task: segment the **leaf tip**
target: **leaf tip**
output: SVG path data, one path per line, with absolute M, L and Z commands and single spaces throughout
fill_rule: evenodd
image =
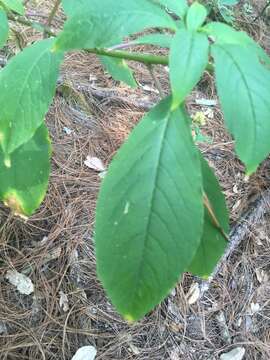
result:
M 123 316 L 126 321 L 130 324 L 134 323 L 135 321 L 134 317 L 130 314 L 126 314 Z

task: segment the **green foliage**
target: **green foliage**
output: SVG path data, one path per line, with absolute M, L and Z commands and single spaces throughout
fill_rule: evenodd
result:
M 23 2 L 22 0 L 1 0 L 0 3 L 2 3 L 4 7 L 8 9 L 9 10 L 13 11 L 20 15 L 24 15 L 25 11 L 24 7 Z
M 106 47 L 115 45 L 121 42 L 124 37 L 153 27 L 177 29 L 176 24 L 168 14 L 156 4 L 150 1 L 140 0 L 129 2 L 125 0 L 120 0 L 116 2 L 113 0 L 98 0 L 88 1 L 84 0 L 78 10 L 69 18 L 64 27 L 64 31 L 59 36 L 55 48 L 62 50 L 83 49 L 99 47 Z
M 8 21 L 5 11 L 0 8 L 0 49 L 3 47 L 6 42 L 7 38 L 8 38 L 8 34 L 9 30 Z
M 227 245 L 226 235 L 229 231 L 229 219 L 224 196 L 221 190 L 218 182 L 207 162 L 201 155 L 201 162 L 203 182 L 203 187 L 205 195 L 204 200 L 205 207 L 204 208 L 204 222 L 203 233 L 199 247 L 188 269 L 193 274 L 207 279 L 212 273 Z M 211 213 L 215 215 L 211 217 Z
M 202 26 L 206 19 L 207 15 L 207 11 L 205 7 L 197 2 L 194 2 L 190 7 L 187 13 L 186 21 L 187 25 L 187 29 L 191 31 L 196 31 L 198 30 L 200 26 Z
M 95 237 L 98 273 L 110 297 L 119 311 L 129 320 L 137 320 L 161 301 L 176 283 L 180 275 L 188 266 L 199 244 L 202 227 L 203 210 L 202 197 L 202 183 L 200 171 L 200 161 L 191 137 L 187 116 L 183 108 L 171 111 L 171 98 L 164 100 L 149 113 L 134 130 L 113 161 L 103 183 L 99 197 L 96 215 L 96 233 Z
M 197 149 L 191 136 L 192 124 L 185 110 L 185 100 L 200 79 L 206 69 L 214 69 L 217 88 L 227 127 L 235 140 L 236 151 L 250 175 L 270 153 L 270 59 L 264 50 L 245 33 L 218 22 L 210 22 L 205 25 L 207 10 L 195 1 L 189 8 L 185 0 L 63 0 L 63 6 L 68 18 L 57 38 L 40 41 L 28 47 L 9 61 L 6 67 L 0 71 L 0 197 L 16 214 L 30 216 L 42 201 L 48 184 L 50 147 L 47 131 L 43 121 L 54 95 L 58 74 L 64 51 L 85 49 L 100 56 L 103 64 L 114 78 L 135 87 L 136 82 L 126 60 L 139 61 L 148 65 L 158 64 L 169 65 L 171 93 L 147 114 L 132 132 L 113 160 L 102 184 L 97 206 L 95 232 L 95 240 L 98 274 L 111 300 L 121 314 L 128 320 L 137 320 L 149 311 L 163 299 L 185 271 L 208 278 L 225 250 L 229 230 L 228 217 L 224 197 L 212 171 Z M 169 57 L 117 50 L 130 34 L 134 39 L 128 45 L 149 44 L 169 49 Z M 6 15 L 0 10 L 0 45 L 4 45 L 8 29 Z M 5 8 L 23 15 L 20 1 L 2 0 Z M 47 31 L 41 24 L 33 23 L 31 27 Z M 152 30 L 148 35 L 137 34 L 145 30 Z
M 30 140 L 17 148 L 7 159 L 3 151 L 0 151 L 0 199 L 13 210 L 15 214 L 22 216 L 29 216 L 38 208 L 44 197 L 47 190 L 50 166 L 50 160 L 51 148 L 47 129 L 43 123 Z
M 175 108 L 181 104 L 199 80 L 207 65 L 208 61 L 209 43 L 206 35 L 184 29 L 179 29 L 172 41 L 170 53 L 170 76 L 173 98 L 173 108 Z
M 29 141 L 36 131 L 41 125 L 50 104 L 54 96 L 58 74 L 59 65 L 62 58 L 62 54 L 54 54 L 50 51 L 54 40 L 49 39 L 35 43 L 21 52 L 10 60 L 5 68 L 1 70 L 0 75 L 0 145 L 5 155 L 7 155 L 11 153 L 24 143 Z
M 260 62 L 255 53 L 248 48 L 238 45 L 223 44 L 223 45 L 212 45 L 212 54 L 215 60 L 217 90 L 221 101 L 221 105 L 224 112 L 226 123 L 236 141 L 236 151 L 240 158 L 246 165 L 248 174 L 253 173 L 261 161 L 268 155 L 270 148 L 269 142 L 270 126 L 269 118 L 270 112 L 270 73 Z
M 121 81 L 133 88 L 137 88 L 137 83 L 135 79 L 134 78 L 132 70 L 129 68 L 125 60 L 121 59 L 113 58 L 111 58 L 107 56 L 101 56 L 101 61 L 105 68 L 112 76 L 115 80 Z

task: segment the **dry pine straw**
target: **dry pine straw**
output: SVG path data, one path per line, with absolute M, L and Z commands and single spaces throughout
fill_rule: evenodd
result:
M 12 216 L 5 208 L 1 207 L 0 276 L 0 360 L 29 359 L 33 360 L 46 359 L 69 360 L 80 346 L 91 344 L 98 349 L 97 359 L 158 359 L 218 359 L 221 352 L 230 350 L 232 346 L 245 346 L 247 359 L 270 359 L 269 303 L 270 277 L 269 223 L 268 218 L 258 218 L 258 222 L 249 225 L 245 239 L 222 267 L 211 288 L 197 304 L 189 306 L 184 295 L 195 280 L 187 273 L 173 293 L 159 306 L 139 323 L 129 326 L 116 313 L 106 297 L 95 273 L 95 259 L 92 237 L 95 203 L 100 181 L 97 173 L 84 166 L 86 155 L 99 156 L 106 165 L 144 112 L 140 109 L 110 98 L 96 99 L 90 91 L 83 91 L 90 108 L 87 112 L 70 99 L 57 95 L 48 115 L 47 120 L 53 144 L 52 172 L 48 194 L 39 211 L 26 222 Z M 243 168 L 234 155 L 232 142 L 225 131 L 219 109 L 214 109 L 214 115 L 201 130 L 212 139 L 212 143 L 201 145 L 201 149 L 214 167 L 223 187 L 231 213 L 232 226 L 248 208 L 250 203 L 269 186 L 269 161 L 265 162 L 256 174 L 247 181 L 244 177 Z M 93 56 L 82 54 L 71 54 L 67 58 L 61 74 L 75 89 L 79 87 L 110 90 L 114 88 L 119 97 L 133 100 L 135 96 L 149 102 L 157 102 L 157 93 L 141 89 L 131 90 L 118 84 L 105 75 Z M 22 296 L 4 278 L 5 272 L 10 269 L 15 269 L 30 276 L 35 286 L 35 296 Z M 215 98 L 213 79 L 208 74 L 198 90 L 192 94 L 188 105 L 191 112 L 206 110 L 194 104 L 194 97 Z M 133 64 L 139 81 L 153 88 L 150 77 L 143 66 Z M 61 290 L 68 296 L 69 310 L 65 313 L 59 304 Z M 166 89 L 168 83 L 167 72 L 159 68 L 158 76 Z M 261 305 L 259 311 L 252 315 L 252 303 Z M 221 313 L 225 316 L 225 326 L 218 319 Z M 71 136 L 63 131 L 64 126 L 72 130 Z

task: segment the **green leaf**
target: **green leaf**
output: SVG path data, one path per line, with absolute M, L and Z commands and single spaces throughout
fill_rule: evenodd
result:
M 208 59 L 209 43 L 206 35 L 189 31 L 181 28 L 176 34 L 172 42 L 169 58 L 170 68 L 170 78 L 173 96 L 173 108 L 175 108 L 184 101 L 185 98 L 191 91 L 200 79 L 208 63 Z
M 170 48 L 171 44 L 173 38 L 172 35 L 166 34 L 148 34 L 150 35 L 145 35 L 138 38 L 134 41 L 134 43 L 139 44 L 148 44 L 162 47 L 166 48 Z
M 172 11 L 177 15 L 182 18 L 185 16 L 188 9 L 188 5 L 186 0 L 152 0 L 162 5 L 166 8 Z
M 167 98 L 157 105 L 135 128 L 112 162 L 102 185 L 97 204 L 95 238 L 98 275 L 115 307 L 126 319 L 131 321 L 139 319 L 162 300 L 179 279 L 180 275 L 188 266 L 197 250 L 202 232 L 203 209 L 202 198 L 202 182 L 198 152 L 193 142 L 186 114 L 182 108 L 170 113 L 171 99 Z
M 207 16 L 207 9 L 202 5 L 197 2 L 194 2 L 189 8 L 187 14 L 186 21 L 187 25 L 187 29 L 193 31 L 197 31 L 199 27 L 201 27 L 205 21 Z
M 105 56 L 101 56 L 100 58 L 102 63 L 107 71 L 110 73 L 115 80 L 121 81 L 133 88 L 137 88 L 137 83 L 135 79 L 134 78 L 132 70 L 129 68 L 125 60 L 116 58 L 113 58 Z
M 1 0 L 2 4 L 10 10 L 15 12 L 19 14 L 20 15 L 24 15 L 25 11 L 24 6 L 22 0 Z
M 210 214 L 208 209 L 205 206 L 203 234 L 201 240 L 201 242 L 196 254 L 188 268 L 188 271 L 203 278 L 209 277 L 212 273 L 218 262 L 222 256 L 228 244 L 227 240 L 224 238 L 229 231 L 229 218 L 224 196 L 217 180 L 213 172 L 205 159 L 201 155 L 201 160 L 203 180 L 203 188 L 208 200 L 208 206 L 210 205 L 212 211 L 220 227 L 218 228 Z
M 25 216 L 29 216 L 37 209 L 44 198 L 47 189 L 49 176 L 51 148 L 48 132 L 44 124 L 43 123 L 30 140 L 19 147 L 10 155 L 9 159 L 6 159 L 5 155 L 0 149 L 0 199 L 18 215 L 25 217 Z
M 156 4 L 146 0 L 138 0 L 130 2 L 125 0 L 95 0 L 87 1 L 85 0 L 80 8 L 65 24 L 63 32 L 59 36 L 55 48 L 62 50 L 83 49 L 99 47 L 106 47 L 115 45 L 121 42 L 123 38 L 130 35 L 152 27 L 177 29 L 177 25 L 169 15 Z
M 8 24 L 8 20 L 6 14 L 4 10 L 0 9 L 0 50 L 4 45 L 8 37 L 9 28 Z
M 260 61 L 266 64 L 270 67 L 270 58 L 257 42 L 256 42 L 245 32 L 241 31 L 237 31 L 230 26 L 223 23 L 217 22 L 210 22 L 203 28 L 206 33 L 213 38 L 215 44 L 233 44 L 240 45 L 252 48 L 252 51 L 256 52 L 257 56 L 259 57 Z
M 42 122 L 52 100 L 55 92 L 57 78 L 60 63 L 62 59 L 62 54 L 55 54 L 50 51 L 54 40 L 49 39 L 38 42 L 24 50 L 16 56 L 12 58 L 4 68 L 0 72 L 0 144 L 3 151 L 7 154 L 12 152 L 21 145 L 30 140 Z
M 222 45 L 212 45 L 212 52 L 215 62 L 217 88 L 225 118 L 226 123 L 229 129 L 236 141 L 236 151 L 241 160 L 245 163 L 249 174 L 255 171 L 260 162 L 265 159 L 270 150 L 270 144 L 269 140 L 270 132 L 270 71 L 265 68 L 260 62 L 256 54 L 251 48 L 235 45 L 224 44 Z

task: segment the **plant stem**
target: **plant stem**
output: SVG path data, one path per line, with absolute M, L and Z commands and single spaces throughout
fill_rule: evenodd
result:
M 93 53 L 99 55 L 107 56 L 117 58 L 133 61 L 140 62 L 146 64 L 146 65 L 153 64 L 168 65 L 168 57 L 166 56 L 159 56 L 150 54 L 146 54 L 131 52 L 126 51 L 112 50 L 101 48 L 94 48 L 85 50 L 89 53 Z
M 48 19 L 47 23 L 47 27 L 50 27 L 53 20 L 58 10 L 61 3 L 61 0 L 56 0 L 54 4 L 53 8 L 50 13 Z
M 147 67 L 151 76 L 158 91 L 161 98 L 162 98 L 166 95 L 164 93 L 161 85 L 158 78 L 157 77 L 154 71 L 153 65 L 151 64 L 149 65 L 147 65 Z
M 34 29 L 39 29 L 48 35 L 54 37 L 56 36 L 56 33 L 46 26 L 37 22 L 32 22 L 34 21 L 29 20 L 24 17 L 12 14 L 10 11 L 8 14 L 8 19 L 12 21 L 17 22 L 23 25 L 31 27 Z

